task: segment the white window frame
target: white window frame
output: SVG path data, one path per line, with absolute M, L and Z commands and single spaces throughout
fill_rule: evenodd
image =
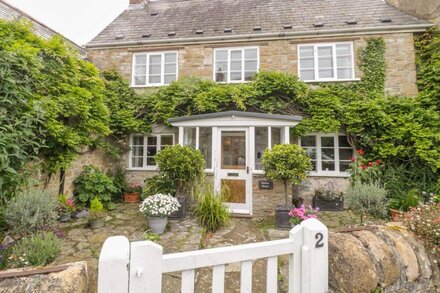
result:
M 267 149 L 272 149 L 273 145 L 272 144 L 272 128 L 276 128 L 280 129 L 280 144 L 289 144 L 290 139 L 289 134 L 290 128 L 285 126 L 257 126 L 255 127 L 254 128 L 254 139 L 255 137 L 255 128 L 267 128 L 268 130 L 268 134 Z M 262 169 L 256 169 L 255 156 L 255 140 L 251 146 L 250 145 L 251 150 L 251 154 L 253 154 L 254 158 L 252 158 L 252 173 L 255 174 L 265 174 L 264 170 Z
M 347 136 L 343 133 L 308 133 L 302 136 L 316 136 L 316 167 L 317 171 L 310 172 L 310 176 L 335 177 L 349 177 L 350 173 L 346 171 L 340 171 L 339 147 L 339 136 Z M 321 137 L 333 137 L 334 141 L 334 145 L 335 157 L 334 161 L 335 165 L 335 171 L 322 171 L 322 161 L 321 154 L 322 150 L 321 143 Z M 302 147 L 301 141 L 301 137 L 299 137 L 298 145 Z M 303 147 L 306 148 L 308 147 Z
M 314 54 L 314 74 L 315 80 L 304 80 L 304 82 L 333 82 L 337 81 L 341 82 L 346 81 L 357 81 L 361 79 L 355 77 L 354 49 L 354 45 L 353 42 L 333 42 L 331 43 L 317 43 L 299 44 L 297 50 L 298 77 L 301 79 L 301 71 L 300 52 L 302 47 L 308 47 L 313 46 Z M 336 45 L 342 45 L 344 44 L 350 44 L 351 50 L 352 78 L 346 79 L 337 79 L 337 71 L 338 67 L 337 66 Z M 319 78 L 318 56 L 317 52 L 319 47 L 327 47 L 332 46 L 333 68 L 333 78 Z
M 169 85 L 164 83 L 165 75 L 165 54 L 173 53 L 176 54 L 176 80 L 178 80 L 179 68 L 179 56 L 178 51 L 162 51 L 158 52 L 144 52 L 134 53 L 132 57 L 132 77 L 131 86 L 136 88 L 151 87 L 162 86 Z M 149 83 L 149 60 L 151 55 L 161 55 L 161 83 Z M 140 56 L 145 54 L 146 58 L 146 84 L 142 85 L 135 85 L 135 67 L 136 66 L 135 61 L 136 56 Z
M 245 57 L 244 59 L 245 53 L 245 49 L 256 49 L 257 51 L 257 67 L 256 74 L 259 72 L 260 68 L 260 56 L 259 47 L 257 46 L 248 46 L 244 47 L 239 47 L 219 48 L 215 48 L 213 52 L 213 81 L 223 84 L 226 83 L 247 83 L 251 81 L 245 81 Z M 227 73 L 227 81 L 223 82 L 220 82 L 216 81 L 216 62 L 217 64 L 216 56 L 216 52 L 218 51 L 222 51 L 226 50 L 227 52 L 227 62 L 228 66 Z M 242 76 L 240 81 L 231 81 L 230 79 L 231 73 L 230 75 L 231 65 L 231 51 L 235 51 L 236 50 L 241 50 L 242 58 Z
M 183 127 L 179 127 L 179 136 L 181 132 L 182 134 L 181 140 L 182 145 L 187 146 L 189 145 L 185 144 L 185 139 L 186 139 L 184 134 L 185 128 L 193 128 L 196 130 L 195 139 L 195 149 L 198 150 L 200 149 L 200 128 L 211 128 L 211 137 L 212 135 L 211 142 L 211 168 L 206 168 L 205 167 L 204 172 L 209 173 L 213 173 L 214 171 L 215 158 L 214 157 L 214 146 L 215 140 L 214 135 L 214 131 L 213 127 L 207 126 L 200 126 L 202 127 L 194 126 L 187 126 Z
M 147 146 L 148 148 L 147 141 L 148 137 L 155 137 L 157 138 L 157 142 L 156 144 L 157 150 L 156 154 L 159 153 L 162 148 L 162 142 L 161 144 L 162 136 L 172 136 L 173 145 L 175 145 L 176 144 L 175 135 L 174 133 L 153 133 L 148 135 L 140 133 L 134 133 L 129 136 L 130 149 L 129 153 L 128 166 L 128 170 L 146 170 L 155 171 L 157 170 L 157 166 L 147 165 Z M 132 163 L 132 150 L 133 136 L 143 136 L 143 167 L 133 167 Z

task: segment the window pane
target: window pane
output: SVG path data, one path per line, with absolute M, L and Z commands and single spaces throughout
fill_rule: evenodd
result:
M 158 75 L 156 74 L 161 74 L 161 67 L 160 63 L 159 65 L 154 64 L 150 64 L 149 69 L 149 73 L 150 75 L 154 74 Z
M 314 70 L 301 70 L 300 73 L 300 78 L 305 81 L 308 80 L 315 80 L 315 75 Z
M 141 65 L 142 66 L 135 66 L 135 75 L 146 75 L 146 67 Z
M 152 146 L 158 145 L 157 144 L 157 137 L 155 136 L 149 136 L 147 139 L 147 145 Z
M 319 69 L 324 68 L 332 68 L 333 66 L 333 60 L 330 56 L 330 58 L 325 57 L 327 58 L 320 58 L 318 59 L 318 63 Z
M 231 50 L 230 53 L 231 60 L 241 60 L 242 58 L 242 50 Z
M 161 62 L 162 56 L 160 55 L 150 55 L 149 58 L 149 63 L 152 64 L 160 64 Z
M 194 127 L 185 127 L 184 130 L 184 145 L 189 146 L 193 148 L 196 148 L 196 128 Z
M 241 72 L 237 72 L 239 73 L 231 73 L 230 80 L 233 81 L 238 81 L 242 80 L 242 76 Z
M 347 136 L 340 136 L 338 137 L 339 147 L 349 147 L 351 148 L 350 144 L 348 143 Z
M 351 60 L 352 62 L 351 56 L 346 56 L 342 57 L 337 57 L 337 66 L 340 67 L 351 67 Z
M 132 156 L 135 157 L 141 157 L 143 156 L 143 152 L 144 150 L 143 146 L 141 147 L 132 147 Z
M 226 61 L 228 58 L 228 51 L 226 50 L 216 50 L 215 53 L 216 61 L 221 61 L 219 60 Z
M 145 85 L 146 83 L 146 76 L 138 76 L 134 78 L 134 84 L 137 85 Z
M 143 147 L 144 141 L 144 137 L 140 135 L 135 135 L 137 136 L 133 136 L 132 139 L 132 145 L 139 145 L 137 146 L 142 145 Z
M 226 73 L 223 73 L 219 72 L 217 73 L 216 74 L 216 81 L 219 82 L 225 82 L 227 81 L 227 77 Z
M 253 80 L 251 79 L 255 76 L 256 72 L 245 72 L 245 81 L 248 81 Z
M 334 147 L 334 137 L 321 137 L 321 146 L 324 147 Z
M 263 154 L 264 150 L 266 150 L 268 146 L 268 128 L 266 127 L 256 127 L 255 130 L 255 170 L 262 170 L 261 158 Z
M 351 55 L 351 44 L 336 44 L 336 55 Z
M 173 145 L 173 136 L 171 135 L 162 135 L 161 138 L 161 146 L 169 146 Z
M 350 167 L 349 166 L 350 162 L 348 161 L 343 161 L 345 162 L 340 162 L 339 165 L 340 172 L 345 172 L 349 171 Z
M 242 65 L 241 61 L 231 61 L 231 70 L 236 70 L 234 71 L 241 70 L 242 70 Z
M 217 72 L 226 72 L 228 67 L 227 64 L 227 62 L 217 62 L 215 68 Z
M 257 61 L 245 61 L 245 71 L 257 71 Z
M 174 73 L 172 74 L 176 73 L 176 64 L 166 64 L 164 70 L 165 68 L 165 74 L 170 73 Z
M 245 49 L 245 59 L 252 59 L 256 60 L 258 58 L 257 49 Z
M 314 47 L 312 46 L 301 46 L 300 49 L 300 57 L 309 57 L 314 56 Z
M 212 128 L 210 127 L 200 127 L 199 130 L 199 149 L 202 153 L 205 159 L 205 168 L 207 169 L 211 169 L 212 167 Z
M 323 57 L 332 56 L 332 46 L 322 46 L 318 47 L 317 51 L 318 53 L 318 57 Z
M 143 158 L 141 157 L 132 157 L 132 167 L 140 168 L 143 167 Z
M 314 160 L 318 157 L 317 156 L 316 148 L 305 148 L 303 149 L 307 152 L 307 156 L 308 155 L 310 159 Z
M 352 77 L 352 69 L 339 69 L 337 70 L 338 78 L 339 79 L 351 79 Z
M 157 83 L 161 83 L 161 76 L 150 76 L 149 79 L 149 83 L 152 84 Z
M 311 161 L 312 165 L 312 170 L 310 171 L 315 171 L 316 173 L 317 169 L 317 162 L 315 161 Z
M 323 161 L 322 164 L 322 170 L 325 171 L 334 171 L 335 169 L 335 163 L 333 162 Z
M 165 62 L 168 63 L 176 63 L 177 59 L 177 54 L 175 53 L 166 53 L 165 56 Z
M 146 55 L 135 55 L 135 65 L 144 65 L 145 67 L 146 63 Z
M 271 130 L 271 143 L 272 147 L 276 145 L 281 144 L 281 130 L 280 128 L 276 128 L 272 127 Z
M 151 157 L 147 158 L 147 166 L 155 166 L 156 164 L 155 165 L 155 161 L 154 157 Z
M 174 81 L 176 80 L 176 75 L 174 74 L 170 74 L 172 75 L 165 75 L 164 78 L 164 84 L 169 84 Z
M 339 149 L 339 160 L 351 160 L 351 159 L 353 155 L 353 150 L 351 149 Z
M 319 73 L 319 78 L 333 78 L 333 69 L 321 70 L 320 68 Z
M 314 59 L 312 58 L 309 58 L 305 59 L 300 59 L 300 68 L 303 69 L 313 69 L 314 67 Z
M 335 153 L 333 148 L 322 148 L 321 151 L 321 159 L 324 160 L 334 160 L 335 158 Z
M 157 151 L 157 147 L 155 146 L 148 146 L 147 149 L 147 156 L 152 156 L 156 155 Z
M 316 137 L 314 136 L 305 136 L 301 137 L 301 146 L 314 146 L 312 147 L 316 146 Z

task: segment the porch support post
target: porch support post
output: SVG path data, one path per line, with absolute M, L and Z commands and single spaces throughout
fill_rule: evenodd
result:
M 289 126 L 285 126 L 284 129 L 284 144 L 289 144 L 290 142 L 290 130 Z
M 252 174 L 254 166 L 255 166 L 255 127 L 249 127 L 249 169 L 251 174 Z
M 184 134 L 184 127 L 179 127 L 179 131 L 178 144 L 183 146 Z

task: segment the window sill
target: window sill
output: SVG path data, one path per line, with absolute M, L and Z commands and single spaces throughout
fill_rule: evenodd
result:
M 170 84 L 155 84 L 153 85 L 130 85 L 131 88 L 149 88 L 160 87 L 167 86 Z
M 341 79 L 323 80 L 312 80 L 302 81 L 305 83 L 324 83 L 341 82 L 354 82 L 361 81 L 361 79 L 359 78 L 356 78 L 352 79 Z
M 157 167 L 148 167 L 146 168 L 126 168 L 126 171 L 157 171 Z
M 320 172 L 322 173 L 316 172 L 311 172 L 309 176 L 310 177 L 332 177 L 345 178 L 349 178 L 350 176 L 350 174 L 349 173 L 345 173 L 327 172 L 328 173 Z

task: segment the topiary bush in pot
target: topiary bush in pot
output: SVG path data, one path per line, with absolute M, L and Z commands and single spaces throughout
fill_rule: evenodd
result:
M 176 196 L 181 206 L 178 212 L 170 216 L 170 218 L 181 218 L 185 216 L 186 210 L 186 200 L 189 194 L 189 191 L 195 181 L 202 177 L 205 164 L 204 158 L 201 152 L 188 146 L 175 145 L 173 146 L 167 147 L 159 152 L 154 158 L 159 169 L 160 174 L 165 176 L 169 180 L 174 183 L 176 191 Z
M 288 182 L 294 185 L 298 185 L 307 178 L 308 173 L 312 168 L 311 162 L 305 150 L 297 145 L 291 144 L 284 144 L 280 145 L 275 145 L 272 149 L 268 149 L 263 153 L 262 160 L 263 169 L 267 177 L 273 180 L 278 180 L 283 182 L 284 186 L 284 193 L 285 201 L 284 206 L 277 206 L 275 210 L 277 226 L 287 228 L 291 226 L 289 222 L 289 216 L 288 214 L 291 208 L 291 203 L 288 199 Z

